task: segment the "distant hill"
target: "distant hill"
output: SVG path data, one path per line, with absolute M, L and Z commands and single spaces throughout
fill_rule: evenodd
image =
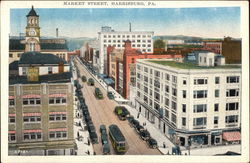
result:
M 192 36 L 176 35 L 164 35 L 160 36 L 154 36 L 153 39 L 155 40 L 159 39 L 164 40 L 178 40 L 191 41 L 189 40 L 196 41 L 201 41 L 205 39 L 206 40 L 220 40 L 223 38 L 219 39 L 221 38 L 205 38 Z

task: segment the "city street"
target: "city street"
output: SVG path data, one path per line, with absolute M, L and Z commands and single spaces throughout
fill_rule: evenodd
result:
M 124 154 L 131 155 L 159 155 L 161 154 L 158 149 L 151 149 L 147 146 L 146 142 L 141 139 L 134 129 L 135 128 L 131 128 L 127 120 L 126 121 L 122 121 L 118 119 L 118 118 L 113 112 L 114 109 L 117 104 L 114 100 L 109 100 L 107 96 L 106 95 L 107 93 L 96 80 L 95 82 L 95 87 L 89 85 L 88 87 L 87 83 L 83 83 L 80 78 L 79 81 L 82 86 L 83 86 L 82 90 L 87 105 L 89 109 L 92 120 L 96 128 L 97 133 L 99 140 L 99 144 L 94 144 L 93 147 L 97 155 L 102 153 L 102 145 L 100 139 L 100 133 L 99 128 L 101 124 L 102 124 L 106 125 L 107 131 L 109 125 L 114 124 L 118 125 L 118 126 L 122 132 L 127 142 L 129 148 L 127 152 Z M 80 64 L 78 60 L 76 58 L 76 66 L 77 68 L 80 72 L 81 76 L 84 75 L 88 78 L 93 77 L 89 73 L 84 67 L 84 66 Z M 99 100 L 94 96 L 94 90 L 95 88 L 96 87 L 100 88 L 103 93 L 105 99 Z M 115 153 L 111 144 L 110 142 L 110 144 L 111 154 L 115 154 Z

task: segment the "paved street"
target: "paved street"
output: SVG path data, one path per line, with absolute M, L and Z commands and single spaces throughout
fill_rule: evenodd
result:
M 83 89 L 83 94 L 85 98 L 86 103 L 88 106 L 92 119 L 97 131 L 97 134 L 99 138 L 99 144 L 95 144 L 93 145 L 95 153 L 98 154 L 102 154 L 102 145 L 100 141 L 100 136 L 99 127 L 101 124 L 105 124 L 108 129 L 108 125 L 114 124 L 118 125 L 122 132 L 128 144 L 129 148 L 126 154 L 131 155 L 157 155 L 162 154 L 157 150 L 159 149 L 151 149 L 147 146 L 146 142 L 140 139 L 138 135 L 134 129 L 130 127 L 128 121 L 122 121 L 118 119 L 118 118 L 113 112 L 114 109 L 117 104 L 115 101 L 111 100 L 110 101 L 106 95 L 106 92 L 100 85 L 96 80 L 95 82 L 95 86 L 96 87 L 88 86 L 87 83 L 82 83 L 80 78 L 79 82 L 83 85 L 82 91 Z M 100 100 L 96 99 L 94 95 L 94 88 L 99 87 L 100 88 L 104 95 L 104 99 Z M 79 62 L 77 59 L 76 66 L 80 70 L 80 74 L 83 75 L 87 76 L 87 78 L 91 77 L 91 76 Z M 110 143 L 111 150 L 111 154 L 115 154 L 114 153 L 113 149 Z

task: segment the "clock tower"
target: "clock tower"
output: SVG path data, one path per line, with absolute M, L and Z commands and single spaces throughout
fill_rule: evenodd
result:
M 27 21 L 25 41 L 26 41 L 25 46 L 25 52 L 32 51 L 39 51 L 41 50 L 40 45 L 40 32 L 39 21 L 39 17 L 32 6 L 31 10 L 30 11 L 26 17 L 27 17 Z

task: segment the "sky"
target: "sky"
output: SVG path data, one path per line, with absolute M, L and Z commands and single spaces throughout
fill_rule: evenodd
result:
M 57 27 L 59 30 L 59 36 L 76 37 L 97 37 L 100 31 L 102 26 L 111 26 L 116 31 L 129 31 L 129 21 L 132 25 L 132 31 L 154 31 L 155 35 L 180 35 L 215 38 L 221 38 L 225 36 L 229 36 L 237 38 L 240 38 L 240 7 L 208 7 L 204 8 L 129 8 L 95 8 L 57 9 L 34 8 L 39 16 L 41 31 L 41 36 L 55 36 Z M 11 9 L 10 14 L 10 36 L 17 36 L 21 33 L 25 33 L 26 21 L 26 16 L 30 10 L 30 8 L 25 9 Z

